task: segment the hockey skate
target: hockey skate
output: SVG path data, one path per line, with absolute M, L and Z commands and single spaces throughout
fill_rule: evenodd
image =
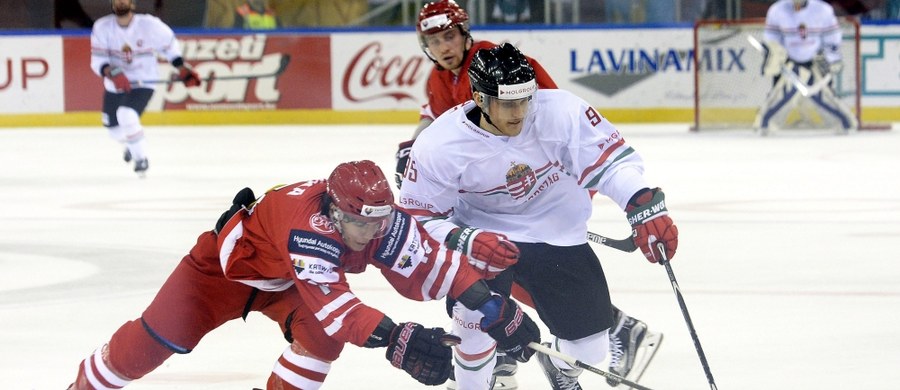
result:
M 129 149 L 127 148 L 126 148 L 123 155 L 123 160 L 127 163 L 131 162 L 132 160 L 132 155 Z
M 514 390 L 518 389 L 518 385 L 514 376 L 517 371 L 517 361 L 513 358 L 509 357 L 503 353 L 498 351 L 497 356 L 497 361 L 493 372 L 491 390 Z M 454 370 L 451 370 L 447 385 L 447 390 L 457 390 L 458 388 L 456 383 Z
M 147 171 L 149 167 L 149 163 L 148 159 L 144 158 L 145 159 L 141 159 L 135 160 L 134 170 L 138 175 L 138 176 L 142 178 L 146 176 L 146 171 Z
M 650 332 L 645 323 L 632 317 L 622 314 L 617 322 L 616 326 L 610 336 L 610 372 L 633 382 L 638 382 L 661 344 L 664 334 Z M 613 387 L 617 387 L 620 382 L 614 379 L 607 378 L 607 383 Z
M 583 390 L 578 381 L 578 375 L 584 370 L 580 368 L 566 369 L 561 369 L 556 367 L 552 362 L 549 356 L 538 352 L 537 359 L 550 383 L 553 390 Z M 550 343 L 543 343 L 544 346 L 550 347 Z

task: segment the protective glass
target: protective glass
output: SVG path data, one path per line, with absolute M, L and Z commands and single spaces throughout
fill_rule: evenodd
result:
M 380 238 L 386 235 L 396 218 L 397 212 L 392 209 L 386 216 L 372 217 L 367 217 L 343 212 L 339 209 L 335 208 L 332 213 L 334 220 L 342 233 L 358 236 L 370 237 L 370 239 Z

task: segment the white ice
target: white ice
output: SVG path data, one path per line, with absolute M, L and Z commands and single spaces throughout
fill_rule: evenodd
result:
M 689 133 L 685 125 L 655 126 L 622 124 L 619 129 L 646 160 L 648 179 L 666 190 L 669 209 L 680 230 L 680 243 L 673 267 L 719 390 L 896 388 L 900 382 L 900 162 L 900 132 L 864 132 L 849 135 L 784 133 L 762 138 L 747 132 Z M 147 179 L 139 179 L 121 159 L 121 150 L 100 127 L 0 129 L 0 386 L 4 389 L 64 389 L 74 378 L 80 361 L 105 341 L 123 322 L 137 318 L 200 232 L 211 228 L 236 191 L 247 185 L 261 193 L 274 184 L 326 176 L 339 161 L 372 158 L 389 174 L 393 172 L 395 145 L 412 133 L 412 126 L 343 126 L 147 127 L 151 158 Z M 656 390 L 710 389 L 664 268 L 647 262 L 640 256 L 597 246 L 616 305 L 666 335 L 660 351 L 640 383 Z M 157 370 L 132 384 L 128 389 L 249 389 L 262 386 L 285 344 L 276 325 L 256 312 L 246 322 L 234 321 L 208 335 L 192 354 L 172 357 Z M 324 389 L 411 389 L 423 387 L 385 361 L 382 350 L 367 350 L 348 345 L 328 376 Z M 450 326 L 441 302 L 410 302 L 393 293 L 376 271 L 349 279 L 360 297 L 399 321 L 415 320 L 432 326 Z M 630 233 L 623 213 L 608 200 L 598 197 L 589 229 L 615 238 Z M 535 360 L 520 366 L 518 378 L 522 390 L 549 388 Z M 608 389 L 602 377 L 586 371 L 581 377 L 584 389 Z

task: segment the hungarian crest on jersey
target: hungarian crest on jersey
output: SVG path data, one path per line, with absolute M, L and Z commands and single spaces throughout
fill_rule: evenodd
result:
M 526 164 L 517 163 L 513 162 L 511 167 L 506 174 L 506 187 L 510 194 L 514 199 L 518 199 L 528 194 L 537 182 L 535 174 L 532 168 Z

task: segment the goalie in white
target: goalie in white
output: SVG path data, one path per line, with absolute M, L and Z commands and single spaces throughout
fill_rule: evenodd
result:
M 797 107 L 805 119 L 808 111 L 814 110 L 821 117 L 828 118 L 845 132 L 855 129 L 858 123 L 854 113 L 839 100 L 831 87 L 834 78 L 838 77 L 843 68 L 843 64 L 840 49 L 842 34 L 832 7 L 821 0 L 778 0 L 767 11 L 764 43 L 759 44 L 751 39 L 751 43 L 761 46 L 764 57 L 762 72 L 763 76 L 774 76 L 773 86 L 757 115 L 754 125 L 764 135 L 772 128 L 779 127 L 787 122 L 788 114 Z M 828 126 L 828 123 L 812 123 L 813 126 Z

